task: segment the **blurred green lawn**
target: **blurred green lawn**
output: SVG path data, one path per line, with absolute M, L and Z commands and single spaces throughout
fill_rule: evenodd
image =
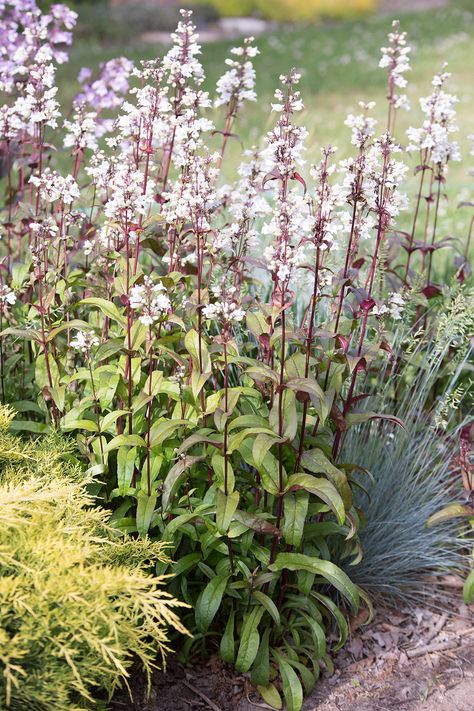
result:
M 259 37 L 257 41 L 261 53 L 256 60 L 258 102 L 246 108 L 235 129 L 245 148 L 259 141 L 263 131 L 270 128 L 273 120 L 269 105 L 280 74 L 286 73 L 293 65 L 302 73 L 301 90 L 306 109 L 298 118 L 309 129 L 308 160 L 313 163 L 319 159 L 319 147 L 328 143 L 339 146 L 341 157 L 350 150 L 350 131 L 343 125 L 346 113 L 358 110 L 358 101 L 376 101 L 375 113 L 380 120 L 381 131 L 385 124 L 386 108 L 385 100 L 386 74 L 378 66 L 381 45 L 386 44 L 386 36 L 394 16 L 378 15 L 364 20 L 311 26 L 284 26 Z M 469 210 L 456 210 L 457 203 L 473 195 L 472 177 L 468 175 L 474 161 L 469 155 L 470 143 L 466 137 L 474 132 L 473 104 L 474 80 L 474 0 L 453 0 L 448 7 L 398 15 L 402 29 L 407 31 L 409 43 L 413 46 L 412 65 L 407 92 L 412 104 L 411 113 L 400 112 L 396 132 L 398 140 L 403 143 L 405 129 L 410 125 L 418 125 L 421 116 L 417 97 L 431 93 L 431 78 L 447 60 L 452 76 L 449 90 L 457 94 L 460 130 L 459 137 L 464 158 L 461 164 L 453 164 L 450 170 L 447 189 L 450 200 L 443 205 L 439 236 L 448 233 L 462 236 L 469 218 Z M 77 90 L 76 77 L 81 66 L 97 67 L 100 62 L 119 55 L 124 55 L 136 61 L 160 56 L 167 50 L 164 46 L 139 43 L 132 38 L 129 44 L 103 45 L 92 37 L 86 41 L 80 39 L 74 46 L 69 63 L 60 68 L 59 79 L 63 101 L 67 106 Z M 212 92 L 217 79 L 224 69 L 224 60 L 235 40 L 203 45 L 202 60 L 207 76 L 205 88 Z M 235 140 L 226 161 L 229 173 L 240 157 L 242 146 Z M 220 125 L 221 117 L 216 115 L 216 124 Z

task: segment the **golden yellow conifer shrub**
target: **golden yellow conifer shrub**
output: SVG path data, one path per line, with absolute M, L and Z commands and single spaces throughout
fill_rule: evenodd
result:
M 126 682 L 130 666 L 138 659 L 148 673 L 157 664 L 163 664 L 168 647 L 168 629 L 173 628 L 184 631 L 175 610 L 179 603 L 162 589 L 163 579 L 149 574 L 151 564 L 167 559 L 161 542 L 118 537 L 107 523 L 108 512 L 93 505 L 93 498 L 87 493 L 81 468 L 64 460 L 66 446 L 54 437 L 28 442 L 8 433 L 11 414 L 6 408 L 0 408 L 0 708 L 15 711 L 70 711 L 95 707 L 95 699 L 102 694 L 111 695 L 116 688 Z

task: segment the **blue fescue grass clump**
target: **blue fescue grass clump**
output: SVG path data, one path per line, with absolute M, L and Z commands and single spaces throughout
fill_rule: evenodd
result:
M 432 594 L 432 576 L 445 574 L 466 567 L 467 561 L 461 550 L 462 542 L 459 536 L 459 521 L 451 520 L 430 529 L 425 525 L 429 517 L 452 500 L 453 483 L 451 465 L 454 448 L 451 439 L 444 440 L 431 428 L 421 425 L 419 431 L 413 435 L 386 425 L 378 428 L 376 424 L 370 427 L 371 433 L 370 440 L 354 437 L 348 448 L 354 459 L 363 447 L 367 465 L 375 480 L 374 485 L 369 487 L 370 499 L 364 496 L 359 502 L 367 523 L 361 534 L 363 553 L 362 561 L 351 569 L 353 579 L 373 595 L 386 601 L 413 599 L 419 601 L 420 594 Z
M 432 579 L 449 573 L 465 571 L 468 566 L 460 519 L 452 519 L 433 527 L 427 527 L 428 518 L 458 497 L 459 481 L 454 462 L 459 447 L 459 434 L 469 417 L 469 399 L 472 395 L 472 384 L 469 377 L 473 348 L 466 336 L 466 328 L 471 328 L 468 303 L 459 309 L 459 296 L 444 315 L 439 318 L 437 331 L 428 335 L 413 330 L 409 335 L 401 328 L 397 338 L 400 345 L 410 339 L 407 358 L 401 359 L 396 347 L 385 370 L 378 373 L 373 386 L 381 411 L 395 413 L 404 424 L 405 429 L 388 421 L 373 420 L 364 427 L 350 430 L 345 443 L 344 455 L 345 461 L 362 462 L 373 478 L 371 484 L 366 476 L 359 480 L 367 492 L 360 491 L 358 503 L 366 522 L 360 536 L 363 553 L 362 562 L 350 568 L 352 579 L 376 598 L 385 602 L 419 602 L 421 596 L 428 598 L 438 595 Z

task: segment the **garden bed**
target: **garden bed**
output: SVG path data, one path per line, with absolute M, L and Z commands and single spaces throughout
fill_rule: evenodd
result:
M 371 711 L 397 708 L 401 711 L 420 711 L 431 709 L 438 711 L 471 711 L 474 694 L 474 605 L 468 606 L 461 603 L 456 580 L 446 579 L 446 589 L 440 592 L 437 611 L 425 607 L 380 609 L 369 626 L 356 629 L 357 621 L 353 623 L 352 641 L 336 657 L 334 674 L 323 677 L 305 703 L 303 711 L 337 711 L 350 708 L 354 711 Z M 176 658 L 170 659 L 167 672 L 158 672 L 153 676 L 150 697 L 146 699 L 146 680 L 139 674 L 132 683 L 134 702 L 131 706 L 127 695 L 121 693 L 113 702 L 109 711 L 187 711 L 191 709 L 221 711 L 250 711 L 257 708 L 269 708 L 254 693 L 246 675 L 238 675 L 214 656 L 206 662 L 183 665 Z

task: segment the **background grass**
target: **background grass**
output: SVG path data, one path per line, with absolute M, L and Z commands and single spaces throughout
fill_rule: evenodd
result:
M 293 65 L 302 73 L 301 88 L 306 108 L 299 118 L 310 132 L 308 143 L 308 161 L 318 161 L 320 146 L 330 143 L 339 147 L 341 158 L 350 151 L 350 131 L 343 125 L 346 113 L 358 110 L 358 101 L 376 101 L 375 114 L 380 121 L 380 129 L 384 127 L 386 112 L 386 74 L 378 66 L 381 45 L 386 44 L 386 36 L 394 16 L 378 14 L 362 20 L 310 25 L 280 26 L 257 39 L 261 53 L 255 60 L 259 101 L 245 109 L 235 128 L 243 145 L 236 141 L 230 146 L 226 162 L 228 172 L 232 171 L 241 156 L 242 146 L 250 148 L 273 123 L 269 105 L 280 74 L 286 73 Z M 474 161 L 469 155 L 470 145 L 467 135 L 474 133 L 472 113 L 474 83 L 474 0 L 453 0 L 447 7 L 420 12 L 403 13 L 397 16 L 413 47 L 412 64 L 407 92 L 413 109 L 410 113 L 400 112 L 396 132 L 398 140 L 403 143 L 408 125 L 417 125 L 421 118 L 417 97 L 430 94 L 432 77 L 447 60 L 451 74 L 450 90 L 457 95 L 460 130 L 459 138 L 464 158 L 462 163 L 451 166 L 447 188 L 448 200 L 442 207 L 439 236 L 449 234 L 463 239 L 470 214 L 469 209 L 457 210 L 458 202 L 472 198 L 472 178 L 468 175 Z M 78 38 L 72 50 L 70 62 L 60 68 L 59 77 L 61 95 L 66 109 L 77 90 L 77 73 L 82 66 L 97 68 L 99 63 L 119 55 L 125 55 L 135 61 L 162 56 L 167 46 L 142 42 L 137 37 L 115 40 L 98 38 L 91 24 L 90 36 Z M 235 40 L 210 43 L 203 46 L 202 60 L 207 76 L 205 87 L 212 93 L 230 47 L 236 44 Z M 221 117 L 217 115 L 216 122 L 220 126 Z M 417 159 L 413 156 L 413 168 Z

